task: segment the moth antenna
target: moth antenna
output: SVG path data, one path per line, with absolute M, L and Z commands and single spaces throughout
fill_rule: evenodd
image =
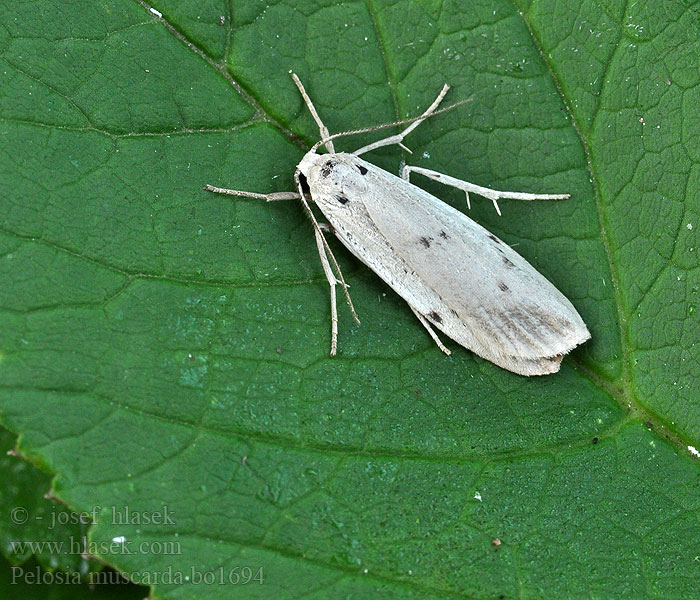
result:
M 320 134 L 322 139 L 325 139 L 325 143 L 327 150 L 331 153 L 335 153 L 335 151 L 330 134 L 324 123 L 322 121 L 317 111 L 298 76 L 292 72 L 291 76 L 294 82 L 302 96 L 305 102 L 307 107 L 319 128 Z
M 388 128 L 411 123 L 429 118 L 451 110 L 459 106 L 472 101 L 474 99 L 470 97 L 438 110 L 436 110 L 427 115 L 422 115 L 389 123 L 364 128 L 355 130 L 351 130 L 330 135 L 328 138 L 325 138 L 314 144 L 309 152 L 315 152 L 321 146 L 332 140 L 342 137 L 372 132 Z

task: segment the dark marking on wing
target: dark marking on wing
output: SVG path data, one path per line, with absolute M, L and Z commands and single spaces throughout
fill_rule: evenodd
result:
M 439 234 L 440 237 L 444 239 L 449 239 L 449 237 L 447 233 L 443 230 L 441 230 Z
M 366 175 L 368 171 L 364 166 L 360 165 L 358 165 L 358 169 L 361 175 Z
M 321 170 L 321 174 L 323 177 L 327 177 L 330 175 L 337 163 L 331 160 L 329 160 L 322 166 Z
M 503 261 L 506 267 L 513 267 L 515 266 L 513 262 L 508 259 L 508 258 L 504 256 L 503 259 Z
M 495 242 L 497 244 L 501 244 L 501 242 L 497 237 L 490 233 L 488 234 L 488 238 Z
M 504 283 L 503 282 L 499 282 L 498 285 L 499 289 L 504 292 L 506 292 L 510 291 L 509 287 Z
M 424 236 L 423 236 L 419 238 L 420 243 L 426 248 L 430 248 L 431 244 L 431 242 L 433 238 L 428 238 Z
M 458 317 L 459 317 L 459 314 L 455 310 L 451 308 L 450 311 L 453 316 Z
M 436 312 L 432 311 L 427 315 L 430 320 L 436 323 L 442 323 L 442 319 L 440 315 Z
M 335 197 L 337 201 L 344 205 L 345 204 L 350 200 L 346 197 L 342 195 L 336 195 Z

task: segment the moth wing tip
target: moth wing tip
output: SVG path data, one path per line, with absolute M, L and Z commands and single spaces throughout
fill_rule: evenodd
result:
M 564 355 L 565 354 L 559 354 L 552 357 L 546 357 L 531 363 L 531 369 L 528 373 L 522 373 L 529 376 L 539 376 L 553 374 L 559 372 Z
M 530 375 L 545 375 L 557 373 L 560 369 L 564 356 L 591 338 L 591 335 L 584 323 L 582 329 L 577 331 L 577 335 L 573 338 L 567 349 L 553 356 L 545 357 L 531 361 L 532 371 L 521 374 Z

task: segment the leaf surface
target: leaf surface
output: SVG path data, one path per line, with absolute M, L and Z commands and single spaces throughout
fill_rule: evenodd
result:
M 700 446 L 697 241 L 699 192 L 698 3 L 678 0 L 659 3 L 529 2 L 243 2 L 158 2 L 107 1 L 63 3 L 1 2 L 0 180 L 5 182 L 0 223 L 0 412 L 4 424 L 19 435 L 21 454 L 56 473 L 52 493 L 76 511 L 100 510 L 91 538 L 100 558 L 166 598 L 197 598 L 293 598 L 690 597 L 696 588 L 700 468 L 685 447 Z M 328 291 L 308 223 L 297 203 L 269 203 L 205 194 L 204 183 L 265 193 L 292 190 L 294 166 L 319 134 L 288 74 L 298 72 L 331 133 L 419 115 L 448 81 L 450 102 L 470 97 L 472 101 L 428 121 L 406 140 L 412 155 L 393 147 L 373 154 L 374 163 L 395 173 L 402 159 L 492 188 L 570 194 L 568 202 L 503 203 L 500 219 L 488 202 L 475 197 L 470 216 L 510 243 L 574 302 L 593 334 L 555 376 L 527 379 L 506 372 L 454 345 L 451 358 L 441 354 L 408 309 L 386 286 L 332 241 L 362 320 L 361 327 L 340 307 L 339 355 L 331 360 Z M 465 211 L 463 195 L 418 179 L 414 182 Z M 380 134 L 340 139 L 338 148 L 350 151 Z

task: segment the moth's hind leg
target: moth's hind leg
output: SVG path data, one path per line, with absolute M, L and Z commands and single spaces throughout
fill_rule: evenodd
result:
M 358 155 L 389 145 L 397 144 L 405 150 L 411 153 L 410 149 L 404 146 L 402 142 L 405 137 L 410 133 L 436 110 L 450 88 L 446 83 L 437 97 L 425 112 L 416 120 L 400 133 L 374 142 L 355 151 L 353 154 Z
M 431 337 L 437 345 L 439 349 L 447 355 L 451 355 L 451 351 L 447 348 L 443 344 L 427 319 L 414 308 L 411 305 L 411 309 L 420 322 L 425 328 L 428 332 Z
M 490 189 L 431 170 L 420 167 L 405 165 L 402 170 L 401 177 L 408 181 L 411 172 L 416 172 L 441 183 L 461 190 L 465 192 L 468 207 L 470 208 L 470 192 L 480 195 L 492 201 L 499 216 L 501 212 L 497 202 L 498 199 L 541 200 L 551 200 L 566 199 L 570 197 L 570 194 L 536 194 L 520 192 L 509 192 Z
M 296 192 L 281 192 L 265 194 L 243 191 L 217 187 L 206 184 L 203 189 L 216 193 L 265 200 L 269 202 L 274 201 L 297 199 L 301 198 L 300 194 Z

